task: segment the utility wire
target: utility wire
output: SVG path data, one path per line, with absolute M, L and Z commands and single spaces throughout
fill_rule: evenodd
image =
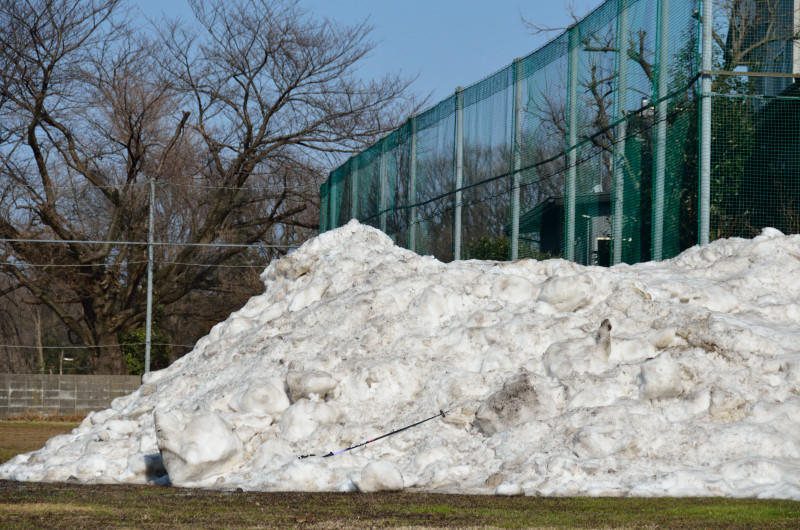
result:
M 70 244 L 78 244 L 76 243 L 91 244 L 128 245 L 148 246 L 152 243 L 135 241 L 113 241 L 91 240 L 78 240 L 32 239 L 0 238 L 0 242 L 31 243 Z M 222 248 L 231 247 L 236 247 L 240 248 L 244 247 L 261 248 L 276 248 L 287 249 L 299 248 L 299 245 L 260 244 L 210 243 L 181 243 L 159 242 L 153 242 L 152 245 L 156 246 L 201 247 L 218 247 Z

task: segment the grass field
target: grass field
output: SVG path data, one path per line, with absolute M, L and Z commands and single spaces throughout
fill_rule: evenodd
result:
M 755 500 L 672 498 L 561 498 L 442 495 L 403 492 L 372 494 L 228 492 L 149 486 L 22 483 L 0 480 L 0 528 L 109 528 L 187 528 L 210 527 L 249 528 L 365 528 L 384 527 L 485 528 L 800 528 L 800 502 L 773 500 Z M 71 431 L 77 423 L 41 422 L 0 422 L 0 462 L 18 453 L 39 448 L 49 437 Z

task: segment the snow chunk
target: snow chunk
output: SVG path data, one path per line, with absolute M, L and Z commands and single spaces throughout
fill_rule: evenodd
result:
M 552 277 L 546 280 L 539 295 L 538 300 L 546 303 L 553 307 L 557 312 L 571 312 L 582 308 L 591 302 L 595 294 L 595 285 L 591 278 L 586 275 L 574 275 L 565 277 Z
M 678 396 L 682 391 L 682 387 L 679 366 L 666 355 L 663 355 L 659 357 L 642 363 L 641 368 L 642 385 L 641 386 L 641 394 L 644 399 L 666 398 Z
M 323 371 L 290 371 L 287 376 L 287 381 L 292 399 L 295 402 L 302 398 L 310 398 L 312 394 L 322 398 L 337 387 L 338 383 L 331 375 Z
M 284 390 L 282 382 L 275 377 L 265 381 L 253 381 L 246 386 L 238 393 L 234 395 L 229 404 L 233 410 L 238 412 L 265 415 L 280 414 L 290 406 L 289 400 Z
M 318 426 L 328 424 L 335 422 L 337 418 L 337 414 L 334 408 L 326 403 L 311 401 L 307 399 L 301 399 L 287 409 L 281 417 L 280 426 L 281 433 L 285 440 L 291 442 L 295 442 L 304 439 L 310 435 L 316 430 Z
M 233 432 L 231 425 L 215 413 L 203 414 L 193 417 L 185 426 L 174 414 L 156 411 L 154 418 L 159 448 L 163 463 L 173 484 L 180 485 L 187 485 L 201 482 L 209 477 L 228 471 L 241 461 L 243 450 L 242 443 Z
M 504 482 L 497 487 L 495 491 L 495 495 L 502 496 L 519 496 L 524 495 L 524 490 L 520 484 L 516 484 Z
M 403 478 L 401 472 L 394 466 L 387 462 L 380 461 L 370 463 L 361 471 L 360 478 L 356 485 L 361 492 L 370 493 L 381 491 L 401 491 L 404 487 Z
M 504 274 L 495 279 L 492 286 L 492 293 L 495 298 L 511 303 L 521 303 L 533 300 L 536 289 L 533 283 L 526 279 L 516 275 Z

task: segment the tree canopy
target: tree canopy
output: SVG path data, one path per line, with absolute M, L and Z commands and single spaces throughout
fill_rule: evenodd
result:
M 119 337 L 134 336 L 145 320 L 149 193 L 151 178 L 154 185 L 156 264 L 153 281 L 155 304 L 165 307 L 162 328 L 174 341 L 191 343 L 260 288 L 257 275 L 267 262 L 315 233 L 318 216 L 318 186 L 341 157 L 369 144 L 413 111 L 413 98 L 407 95 L 410 80 L 390 75 L 378 80 L 361 80 L 356 68 L 373 47 L 367 23 L 349 26 L 315 18 L 292 0 L 189 0 L 193 21 L 161 21 L 145 28 L 122 0 L 30 0 L 0 3 L 0 272 L 0 309 L 14 316 L 26 305 L 44 308 L 51 319 L 63 325 L 54 342 L 88 348 L 93 373 L 121 373 L 126 370 Z M 16 326 L 17 336 L 33 332 Z

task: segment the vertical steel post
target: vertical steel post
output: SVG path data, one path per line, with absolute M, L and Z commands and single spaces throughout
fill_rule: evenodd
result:
M 612 240 L 613 249 L 612 264 L 617 264 L 622 262 L 624 210 L 624 193 L 626 157 L 627 115 L 627 92 L 628 88 L 627 75 L 628 51 L 629 44 L 628 33 L 628 6 L 629 0 L 618 0 L 618 21 L 616 38 L 617 46 L 617 62 L 616 105 L 615 120 L 619 120 L 614 141 L 613 203 Z
M 454 260 L 461 260 L 461 236 L 462 214 L 462 199 L 463 171 L 463 87 L 456 88 L 456 107 L 455 170 L 455 209 L 454 232 Z
M 800 73 L 800 40 L 794 40 L 792 48 L 792 73 L 796 74 Z M 800 0 L 793 0 L 793 33 L 797 34 L 800 29 Z M 711 18 L 713 21 L 713 13 Z
M 709 73 L 713 68 L 712 55 L 713 0 L 702 0 L 702 33 L 701 64 L 702 68 L 701 87 L 700 163 L 698 208 L 699 212 L 698 227 L 698 244 L 703 245 L 709 244 L 710 222 L 710 197 L 711 163 L 712 106 L 711 89 L 712 79 Z
M 149 215 L 148 238 L 148 254 L 147 277 L 147 296 L 145 342 L 145 361 L 144 372 L 149 374 L 150 370 L 153 308 L 153 262 L 154 258 L 153 254 L 154 240 L 154 219 L 155 185 L 155 181 L 152 176 L 149 180 Z
M 564 254 L 565 260 L 574 261 L 575 257 L 575 225 L 576 203 L 577 157 L 577 129 L 578 117 L 577 106 L 578 78 L 578 60 L 579 44 L 578 25 L 576 24 L 569 29 L 568 82 L 568 91 L 567 114 L 568 123 L 566 200 L 565 223 L 566 228 Z
M 512 65 L 514 78 L 513 93 L 514 97 L 513 120 L 512 148 L 513 152 L 512 194 L 511 203 L 511 260 L 518 260 L 519 250 L 520 193 L 521 145 L 522 113 L 522 72 L 521 59 L 517 58 Z
M 358 198 L 359 176 L 358 169 L 355 163 L 355 158 L 351 157 L 349 163 L 350 161 L 350 219 L 358 219 Z
M 380 165 L 379 169 L 380 187 L 380 199 L 379 203 L 380 213 L 380 228 L 385 234 L 387 231 L 387 219 L 388 197 L 388 174 L 387 159 L 388 157 L 386 151 L 387 139 L 383 138 L 381 146 Z
M 409 180 L 408 205 L 414 205 L 417 201 L 417 195 L 416 191 L 417 181 L 416 173 L 417 165 L 417 117 L 412 115 L 411 120 L 410 154 L 409 159 Z M 409 213 L 408 242 L 408 248 L 416 253 L 417 210 L 417 206 L 411 206 Z
M 336 203 L 336 190 L 337 186 L 334 182 L 332 175 L 329 179 L 329 218 L 328 229 L 331 230 L 337 228 L 338 224 L 338 215 L 337 217 L 338 209 Z
M 669 0 L 659 0 L 659 19 L 657 40 L 658 44 L 658 56 L 656 64 L 657 88 L 657 95 L 658 103 L 656 117 L 656 136 L 653 198 L 652 241 L 652 251 L 651 258 L 656 261 L 661 260 L 663 256 L 663 246 L 664 224 L 666 155 L 668 73 L 669 61 L 668 40 L 669 24 Z

